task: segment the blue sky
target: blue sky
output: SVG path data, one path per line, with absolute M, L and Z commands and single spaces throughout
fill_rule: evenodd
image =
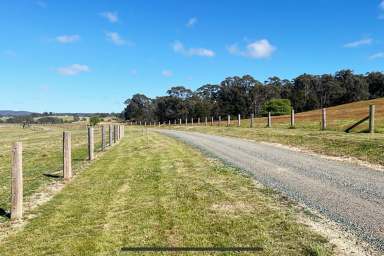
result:
M 218 83 L 228 76 L 249 74 L 262 81 L 273 75 L 289 79 L 303 73 L 332 73 L 340 69 L 349 68 L 358 73 L 384 70 L 384 0 L 357 1 L 335 0 L 310 1 L 304 0 L 287 1 L 259 0 L 128 0 L 78 0 L 74 1 L 38 0 L 3 0 L 0 9 L 0 89 L 0 109 L 64 112 L 121 112 L 124 100 L 136 93 L 143 93 L 152 97 L 165 94 L 167 89 L 175 85 L 182 85 L 194 89 L 207 83 Z

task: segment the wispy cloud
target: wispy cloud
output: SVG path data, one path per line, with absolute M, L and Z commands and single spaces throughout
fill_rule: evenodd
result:
M 354 48 L 359 47 L 364 45 L 368 45 L 372 44 L 373 40 L 372 38 L 365 38 L 363 39 L 347 43 L 343 45 L 343 47 L 348 48 Z
M 379 52 L 374 54 L 373 53 L 370 57 L 369 55 L 369 59 L 371 59 L 371 60 L 384 58 L 384 52 Z
M 16 52 L 12 50 L 8 49 L 8 50 L 3 51 L 3 54 L 8 57 L 12 57 L 10 58 L 16 57 Z
M 173 72 L 170 70 L 164 70 L 163 69 L 162 74 L 164 77 L 169 77 L 173 76 Z
M 175 41 L 172 45 L 174 52 L 182 54 L 186 56 L 194 56 L 209 57 L 213 57 L 215 56 L 215 52 L 212 50 L 204 48 L 187 48 L 179 41 Z
M 114 23 L 118 22 L 119 19 L 118 14 L 119 13 L 115 12 L 107 11 L 108 12 L 104 12 L 100 14 L 102 17 L 106 18 L 109 22 Z
M 44 84 L 38 87 L 38 88 L 40 92 L 45 93 L 49 92 L 50 88 L 50 86 Z
M 105 35 L 106 33 L 107 40 L 113 43 L 114 44 L 119 46 L 124 45 L 128 42 L 122 38 L 117 32 L 106 32 Z
M 57 72 L 62 75 L 67 76 L 71 76 L 90 71 L 90 68 L 86 65 L 76 64 L 72 64 L 72 65 L 64 67 L 57 68 Z
M 227 47 L 227 49 L 230 54 L 242 56 L 252 58 L 259 59 L 263 59 L 268 58 L 275 52 L 277 48 L 270 43 L 267 39 L 261 39 L 247 44 L 244 50 L 240 49 L 237 44 L 233 44 Z
M 138 73 L 137 69 L 131 69 L 129 72 L 132 76 L 136 76 Z
M 57 36 L 56 39 L 57 42 L 64 44 L 72 43 L 77 41 L 80 40 L 80 36 L 75 34 L 76 35 L 65 35 Z
M 186 25 L 188 28 L 191 28 L 195 26 L 198 21 L 199 20 L 195 17 L 193 17 L 189 19 Z
M 36 1 L 35 4 L 40 7 L 43 8 L 47 8 L 47 6 L 46 2 L 42 1 Z
M 381 11 L 384 11 L 384 0 L 381 0 L 381 1 L 378 7 Z M 378 15 L 378 19 L 383 20 L 384 20 L 384 13 L 381 13 Z

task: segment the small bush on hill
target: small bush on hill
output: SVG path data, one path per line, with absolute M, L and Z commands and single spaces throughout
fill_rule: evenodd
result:
M 289 99 L 273 99 L 266 102 L 262 105 L 262 115 L 264 115 L 264 116 L 268 114 L 268 112 L 271 112 L 272 115 L 285 115 L 290 113 L 292 106 L 291 108 L 291 103 Z

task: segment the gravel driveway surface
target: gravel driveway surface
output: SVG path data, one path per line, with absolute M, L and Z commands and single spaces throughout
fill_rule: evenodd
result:
M 249 172 L 260 182 L 266 186 L 278 190 L 292 199 L 320 212 L 356 234 L 380 250 L 384 252 L 384 172 L 347 162 L 327 159 L 314 155 L 266 144 L 253 142 L 241 139 L 211 135 L 193 132 L 187 132 L 168 130 L 156 130 L 161 133 L 182 140 L 216 156 L 221 159 Z

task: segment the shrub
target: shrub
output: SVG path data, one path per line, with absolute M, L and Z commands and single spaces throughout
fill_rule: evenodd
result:
M 90 122 L 89 120 L 91 126 L 94 126 L 101 122 L 101 120 L 98 116 L 94 116 L 90 118 Z
M 262 115 L 267 115 L 269 111 L 273 115 L 285 115 L 290 113 L 292 106 L 291 108 L 291 103 L 289 99 L 272 99 L 270 100 L 265 102 L 262 106 Z
M 65 122 L 63 120 L 63 119 L 55 117 L 44 117 L 40 118 L 35 122 L 40 123 L 44 123 L 57 124 Z

